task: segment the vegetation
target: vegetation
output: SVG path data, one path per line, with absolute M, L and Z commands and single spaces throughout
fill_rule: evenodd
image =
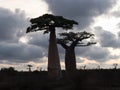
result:
M 30 65 L 27 65 L 29 72 L 31 72 L 31 69 L 33 66 L 29 64 Z
M 13 68 L 15 67 L 10 67 L 8 68 L 1 68 L 1 72 L 12 72 L 17 71 Z
M 57 39 L 57 43 L 61 45 L 65 50 L 65 67 L 67 72 L 72 72 L 72 74 L 75 70 L 76 72 L 76 62 L 75 51 L 75 47 L 80 46 L 85 46 L 83 47 L 88 46 L 89 46 L 93 44 L 96 44 L 96 42 L 90 41 L 84 42 L 82 41 L 90 38 L 93 38 L 94 36 L 94 34 L 86 32 L 86 31 L 83 32 L 79 32 L 73 33 L 75 32 L 70 32 L 60 33 L 61 38 L 59 38 Z
M 116 69 L 117 69 L 118 64 L 116 63 L 113 64 L 115 70 Z
M 53 80 L 49 79 L 47 75 L 47 71 L 29 72 L 28 72 L 9 71 L 5 71 L 3 72 L 1 68 L 0 75 L 0 90 L 119 90 L 120 88 L 120 69 L 116 69 L 112 68 L 114 69 L 84 69 L 86 70 L 82 69 L 76 71 L 78 72 L 74 73 L 74 77 L 70 78 L 67 77 L 64 70 L 63 72 L 62 70 L 63 76 L 61 79 L 57 80 Z
M 45 15 L 35 18 L 31 19 L 30 22 L 31 24 L 29 28 L 28 26 L 26 33 L 38 31 L 44 30 L 44 33 L 48 33 L 50 32 L 49 48 L 48 53 L 48 73 L 51 78 L 60 78 L 61 76 L 61 70 L 59 57 L 58 52 L 56 40 L 56 36 L 55 31 L 56 27 L 59 28 L 66 29 L 64 30 L 72 29 L 73 25 L 77 25 L 78 23 L 76 21 L 63 18 L 62 16 L 56 16 L 49 14 L 43 14 Z

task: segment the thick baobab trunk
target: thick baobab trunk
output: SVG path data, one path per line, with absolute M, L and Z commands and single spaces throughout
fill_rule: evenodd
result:
M 54 29 L 50 30 L 50 36 L 49 45 L 48 58 L 48 74 L 50 77 L 51 78 L 56 78 L 57 79 L 61 77 L 61 71 L 60 62 L 59 58 L 57 45 L 56 42 L 56 38 L 55 29 L 53 28 Z
M 66 71 L 69 73 L 77 71 L 76 70 L 76 61 L 75 52 L 74 48 L 70 47 L 68 47 L 67 49 L 66 47 L 65 54 L 65 65 Z

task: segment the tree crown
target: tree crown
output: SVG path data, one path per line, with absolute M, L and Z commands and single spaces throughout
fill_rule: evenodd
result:
M 70 45 L 74 44 L 74 46 L 88 46 L 94 44 L 96 44 L 96 42 L 90 41 L 87 42 L 87 44 L 84 44 L 82 41 L 82 40 L 92 38 L 94 39 L 94 34 L 84 31 L 82 32 L 75 32 L 77 33 L 72 32 L 68 32 L 60 33 L 60 36 L 62 36 L 62 38 L 57 38 L 57 43 L 60 44 Z
M 49 32 L 51 27 L 56 28 L 54 27 L 62 28 L 67 30 L 68 29 L 72 29 L 72 28 L 74 24 L 77 25 L 78 25 L 78 22 L 77 22 L 73 20 L 66 19 L 61 16 L 55 16 L 51 14 L 45 14 L 36 18 L 31 19 L 30 22 L 31 24 L 27 29 L 26 33 L 37 31 L 42 30 L 46 30 L 45 33 Z
M 29 65 L 26 66 L 31 67 L 33 66 L 29 64 Z

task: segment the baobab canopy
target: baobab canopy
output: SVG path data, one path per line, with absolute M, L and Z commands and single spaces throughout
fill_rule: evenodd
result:
M 84 31 L 82 32 L 75 32 L 77 33 L 73 32 L 68 32 L 60 33 L 60 36 L 63 38 L 57 38 L 57 43 L 60 44 L 64 44 L 70 46 L 68 45 L 73 45 L 74 47 L 77 46 L 89 46 L 93 44 L 96 44 L 96 42 L 90 41 L 86 43 L 82 42 L 82 41 L 86 39 L 93 38 L 94 40 L 94 34 Z
M 26 33 L 42 30 L 47 30 L 43 33 L 48 33 L 51 29 L 49 28 L 53 27 L 56 28 L 54 27 L 62 28 L 67 30 L 68 29 L 72 29 L 72 28 L 74 24 L 77 25 L 79 24 L 76 22 L 76 21 L 63 18 L 62 16 L 55 16 L 51 14 L 45 14 L 42 16 L 40 16 L 36 18 L 31 19 L 30 22 L 31 22 L 31 26 L 27 28 L 27 29 Z

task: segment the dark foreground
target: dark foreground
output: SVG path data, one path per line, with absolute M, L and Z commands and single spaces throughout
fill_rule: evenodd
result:
M 73 77 L 68 77 L 65 73 L 65 71 L 63 71 L 63 78 L 59 80 L 52 80 L 48 79 L 47 72 L 43 71 L 39 72 L 38 71 L 32 72 L 25 72 L 9 71 L 5 72 L 1 71 L 0 74 L 0 90 L 120 90 L 120 70 L 118 69 L 114 70 L 114 69 L 105 70 L 106 69 L 102 70 L 77 70 L 79 71 L 72 76 Z

